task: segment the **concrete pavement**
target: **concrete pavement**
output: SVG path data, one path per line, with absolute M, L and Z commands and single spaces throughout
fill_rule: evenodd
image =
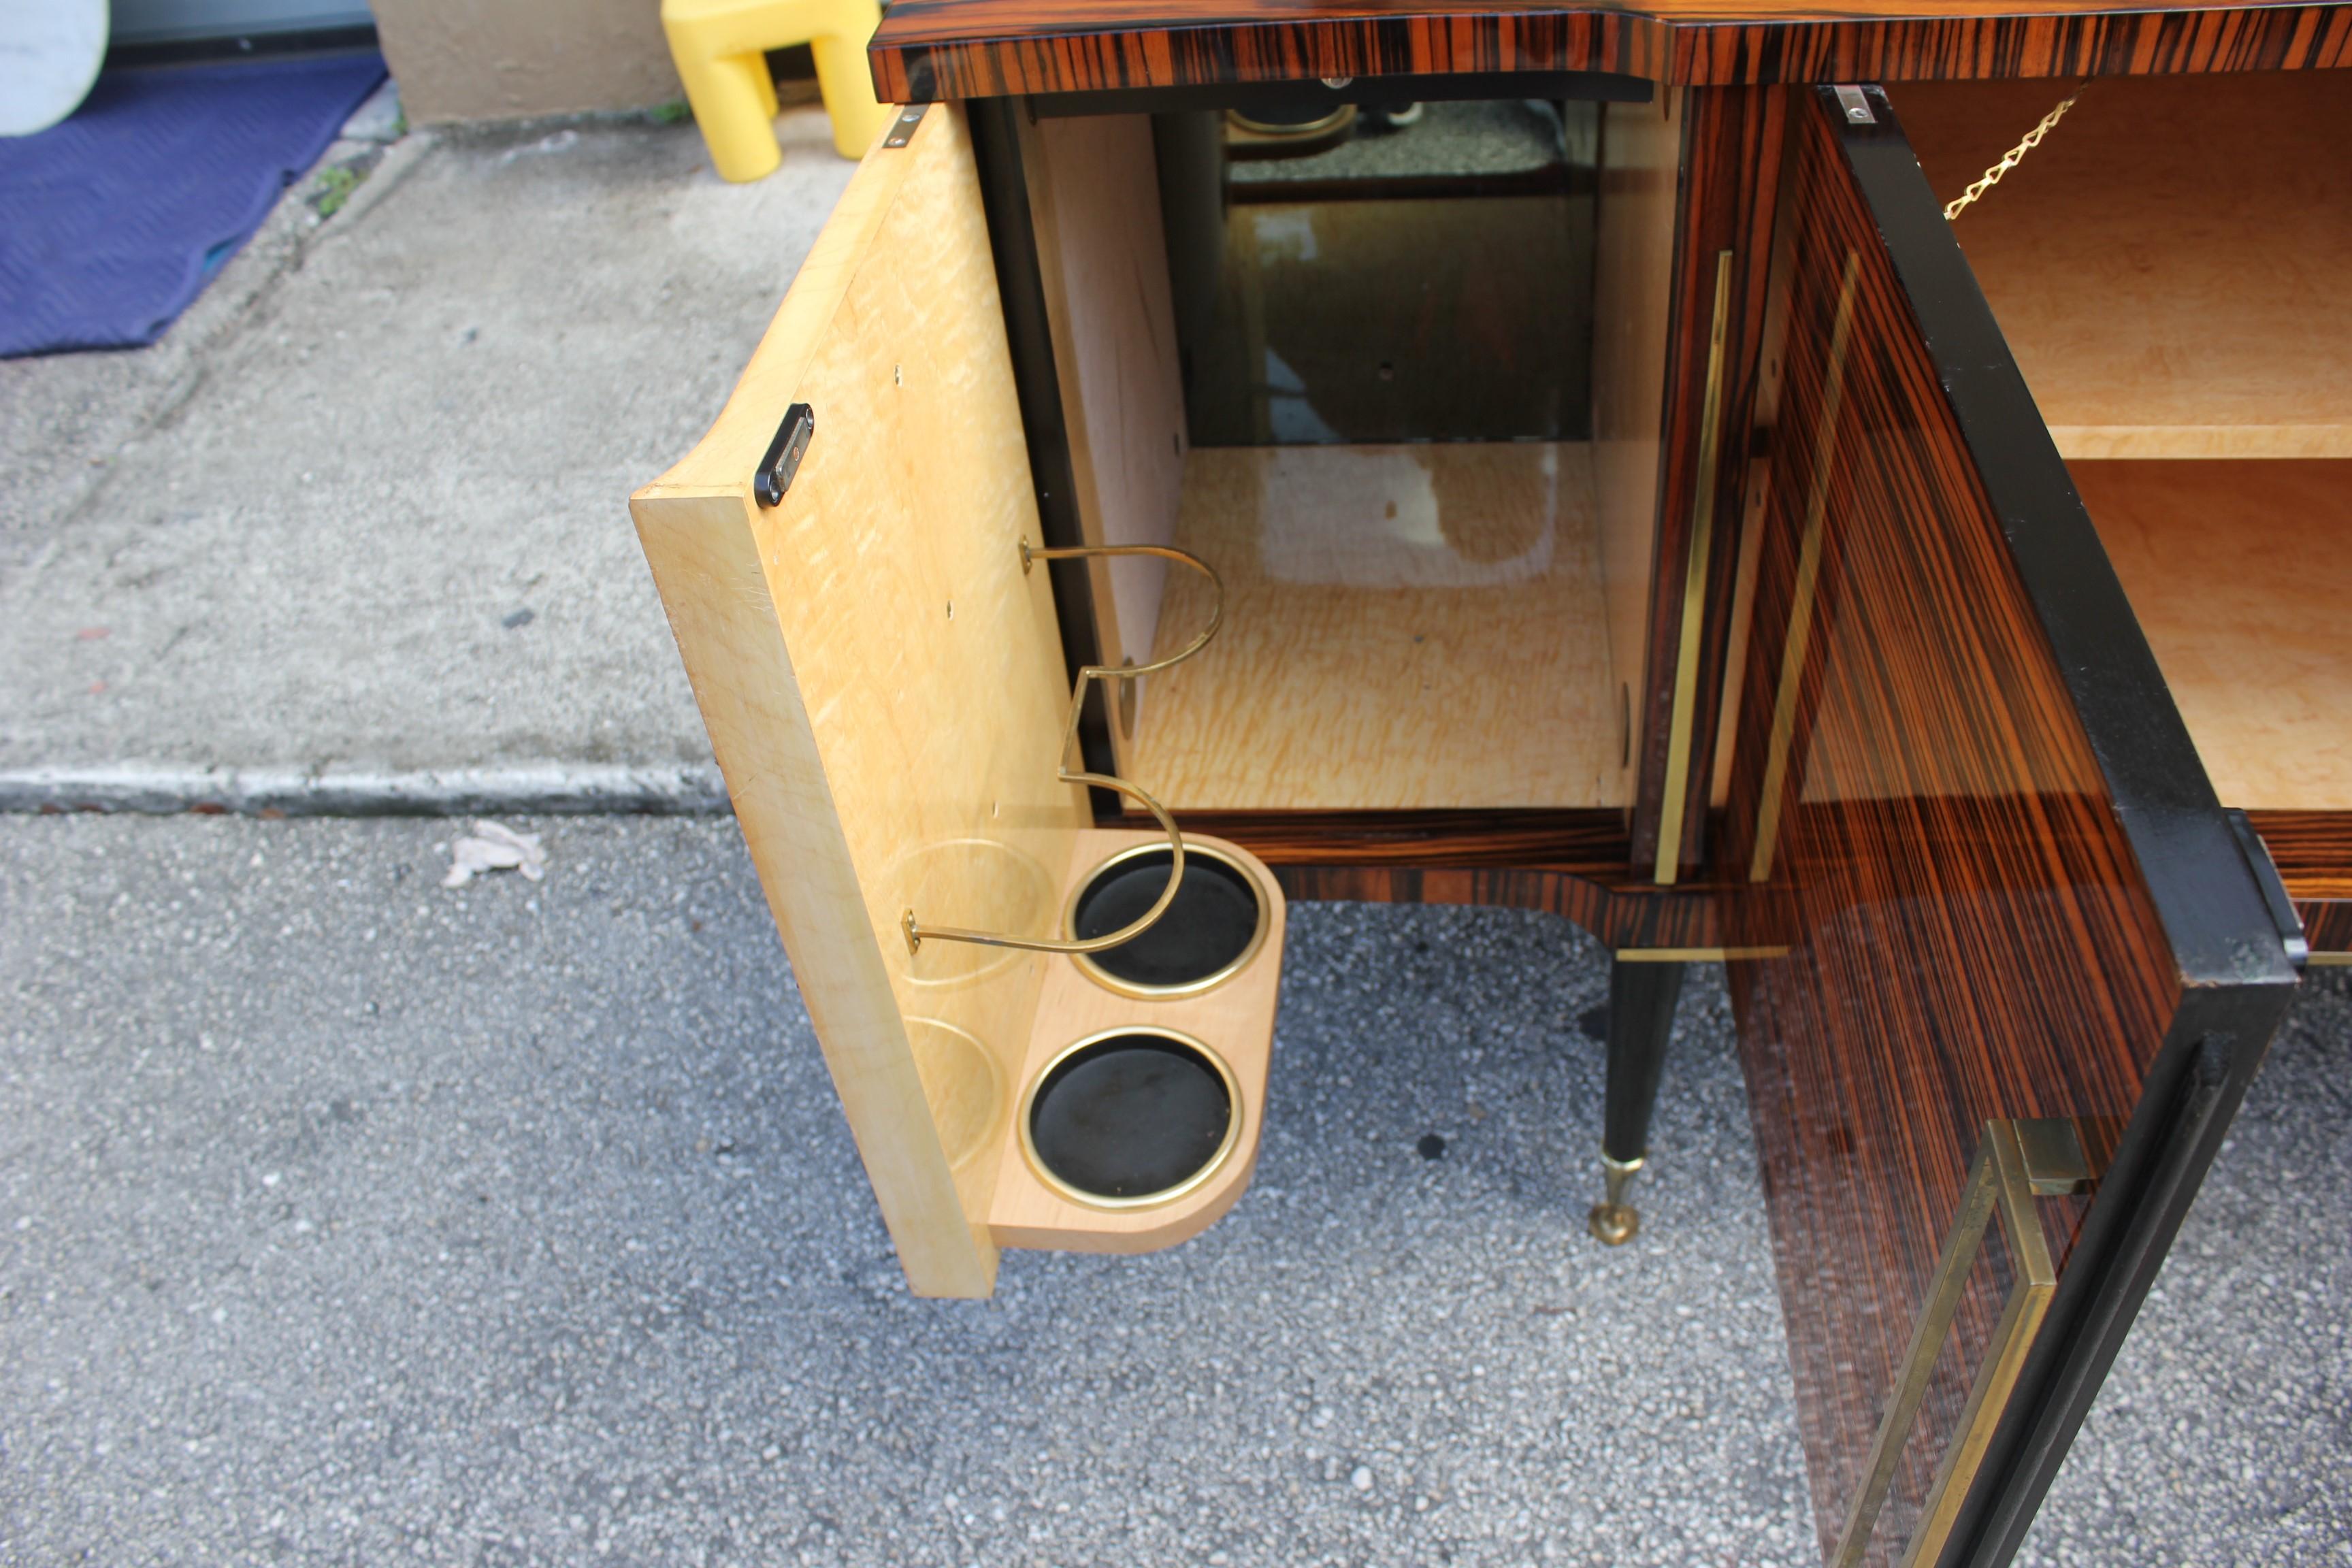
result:
M 1576 1022 L 1606 991 L 1601 952 L 1566 923 L 1520 911 L 1336 906 L 1295 909 L 1261 1173 L 1234 1213 L 1194 1243 L 1143 1259 L 1008 1254 L 993 1302 L 919 1302 L 906 1296 L 732 823 L 709 819 L 545 819 L 551 874 L 441 889 L 447 823 L 16 817 L 0 827 L 0 1562 L 970 1564 L 1803 1564 L 1814 1552 L 1752 1146 L 1721 985 L 1703 970 L 1678 1021 L 1637 1243 L 1612 1252 L 1584 1240 L 1601 1058 Z M 2352 1354 L 2342 1304 L 2352 1291 L 2352 1115 L 2345 1099 L 2352 994 L 2339 972 L 2305 994 L 2042 1517 L 2026 1563 L 2338 1564 L 2352 1557 Z
M 0 786 L 30 796 L 136 803 L 247 793 L 250 805 L 300 809 L 302 788 L 342 789 L 362 809 L 389 794 L 429 795 L 441 776 L 458 804 L 559 797 L 562 791 L 706 808 L 717 802 L 707 745 L 625 511 L 625 496 L 690 447 L 716 412 L 848 175 L 817 110 L 786 114 L 784 168 L 750 187 L 716 180 L 692 126 L 605 121 L 409 138 L 342 213 L 319 224 L 295 196 L 210 300 L 150 353 L 76 356 L 0 364 L 5 454 L 28 473 L 0 534 Z

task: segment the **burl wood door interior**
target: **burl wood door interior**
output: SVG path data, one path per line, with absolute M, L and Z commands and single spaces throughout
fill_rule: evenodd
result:
M 1791 107 L 1759 419 L 1765 496 L 1747 509 L 1759 565 L 1718 866 L 1733 883 L 1737 942 L 1785 954 L 1729 966 L 1813 1494 L 1825 1556 L 1834 1563 L 2001 1563 L 2015 1548 L 2084 1415 L 2284 1005 L 2294 974 L 2262 881 L 2221 809 L 2065 468 L 1885 97 L 1875 88 L 1801 89 Z M 1957 1261 L 1949 1332 L 1915 1338 L 1964 1206 L 1987 1222 L 1971 1161 L 2048 1132 L 2055 1128 L 2095 1183 L 2043 1181 Z M 1887 1422 L 1908 1374 L 1916 1418 Z M 2046 1247 L 2050 1284 L 2024 1288 Z

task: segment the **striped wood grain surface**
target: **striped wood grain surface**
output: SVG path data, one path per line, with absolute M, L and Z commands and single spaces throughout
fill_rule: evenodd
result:
M 2095 75 L 2326 68 L 2352 64 L 2352 7 L 2321 5 L 2123 9 L 2043 2 L 2033 15 L 1984 15 L 1983 4 L 1913 5 L 1873 9 L 1666 0 L 1622 9 L 1559 10 L 1497 5 L 1492 0 L 1423 0 L 1406 10 L 1350 0 L 1295 0 L 1244 5 L 1227 0 L 898 0 L 869 50 L 877 91 L 889 101 L 1468 72 L 1597 71 L 1688 85 Z
M 1749 866 L 1769 778 L 1780 815 L 1766 880 L 1736 921 L 1738 942 L 1794 941 L 1788 960 L 1733 965 L 1732 984 L 1778 1259 L 1800 1417 L 1825 1549 L 1843 1521 L 1986 1119 L 2013 1115 L 2126 1119 L 2174 1015 L 2176 964 L 2100 768 L 1942 387 L 1909 299 L 1823 111 L 1809 94 L 1793 116 L 1786 359 L 1769 453 L 1771 475 L 1725 849 L 1731 864 Z M 1996 1317 L 2004 1279 L 1980 1268 L 1874 1539 L 1874 1562 L 1900 1551 Z M 2055 1215 L 2063 1261 L 2080 1215 Z M 1778 714 L 1782 766 L 1769 767 Z
M 1629 863 L 1622 813 L 1612 810 L 1420 811 L 1343 812 L 1195 811 L 1180 814 L 1185 831 L 1213 835 L 1246 847 L 1272 868 L 1287 899 L 1300 900 L 1483 904 L 1538 910 L 1565 917 L 1612 948 L 1712 948 L 1721 945 L 1720 889 L 1704 886 L 1659 889 Z

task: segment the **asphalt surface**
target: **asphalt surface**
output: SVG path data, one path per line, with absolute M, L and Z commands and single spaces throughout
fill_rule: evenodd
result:
M 1601 952 L 1564 922 L 1512 910 L 1312 906 L 1294 909 L 1265 1152 L 1254 1189 L 1203 1237 L 1145 1259 L 1010 1254 L 989 1303 L 920 1302 L 905 1293 L 732 823 L 652 818 L 549 821 L 550 876 L 440 888 L 448 822 L 17 817 L 0 821 L 0 1562 L 61 1563 L 1111 1564 L 1791 1563 L 1816 1560 L 1759 1193 L 1721 984 L 1704 970 L 1683 1004 L 1634 1245 L 1606 1252 L 1580 1236 L 1598 1128 L 1601 1053 L 1578 1023 L 1605 993 Z M 2352 1000 L 2339 973 L 2304 997 L 2037 1527 L 2026 1560 L 2089 1564 L 2352 1563 Z

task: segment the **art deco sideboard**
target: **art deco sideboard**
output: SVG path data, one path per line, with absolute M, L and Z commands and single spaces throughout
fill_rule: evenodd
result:
M 910 1285 L 923 1294 L 985 1295 L 1001 1246 L 1143 1250 L 1197 1234 L 1241 1195 L 1263 1122 L 1286 901 L 1334 898 L 1523 904 L 1577 920 L 1614 953 L 1598 1239 L 1622 1242 L 1683 966 L 1723 961 L 1733 993 L 1823 1552 L 1834 1563 L 2006 1562 L 2067 1449 L 2306 964 L 2352 959 L 2352 668 L 2335 629 L 2352 576 L 2352 5 L 1975 15 L 1963 4 L 1829 15 L 1758 5 L 1558 11 L 1476 4 L 898 0 L 870 50 L 882 95 L 905 107 L 860 168 L 710 435 L 632 506 L 754 858 Z

